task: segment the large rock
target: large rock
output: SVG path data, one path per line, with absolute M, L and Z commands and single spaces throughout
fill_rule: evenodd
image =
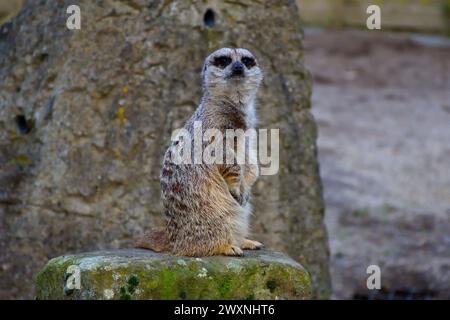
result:
M 280 253 L 265 251 L 246 252 L 245 257 L 231 257 L 219 256 L 200 258 L 180 257 L 155 253 L 151 251 L 134 249 L 130 250 L 103 251 L 64 256 L 52 259 L 37 276 L 37 299 L 252 299 L 307 299 L 311 297 L 311 284 L 309 275 L 300 264 Z M 76 277 L 79 277 L 79 289 Z
M 265 71 L 265 83 L 259 96 L 259 115 L 261 128 L 280 128 L 280 169 L 278 175 L 262 177 L 255 186 L 253 229 L 256 238 L 270 247 L 287 253 L 310 270 L 315 297 L 328 297 L 329 286 L 327 237 L 323 224 L 324 209 L 316 156 L 316 127 L 310 112 L 311 79 L 303 64 L 302 34 L 295 1 L 164 1 L 160 0 L 108 1 L 38 1 L 28 0 L 19 15 L 0 30 L 0 185 L 0 298 L 33 297 L 30 279 L 49 257 L 79 251 L 130 246 L 134 238 L 148 227 L 161 225 L 163 220 L 158 177 L 163 156 L 173 130 L 180 127 L 195 109 L 201 96 L 200 73 L 203 59 L 214 49 L 225 46 L 247 47 L 256 53 Z M 70 31 L 66 27 L 66 7 L 77 3 L 81 9 L 81 30 Z

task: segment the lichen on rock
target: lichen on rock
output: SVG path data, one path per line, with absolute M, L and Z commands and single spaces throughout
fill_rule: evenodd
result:
M 273 299 L 311 299 L 311 283 L 309 274 L 301 265 L 283 254 L 265 250 L 249 252 L 243 257 L 230 257 L 220 256 L 197 258 L 173 256 L 140 249 L 128 249 L 124 250 L 102 251 L 57 257 L 49 261 L 37 277 L 37 299 L 140 299 Z M 80 289 L 64 290 L 67 284 L 67 270 L 71 266 L 79 267 Z

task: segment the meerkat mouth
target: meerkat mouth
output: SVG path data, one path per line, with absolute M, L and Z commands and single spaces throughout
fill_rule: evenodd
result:
M 243 80 L 245 79 L 245 75 L 242 73 L 233 73 L 231 74 L 226 78 L 233 81 L 238 81 Z

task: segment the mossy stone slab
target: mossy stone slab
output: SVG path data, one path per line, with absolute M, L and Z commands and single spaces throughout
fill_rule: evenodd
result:
M 182 257 L 156 253 L 148 250 L 134 249 L 123 249 L 125 250 L 101 251 L 61 256 L 50 260 L 37 276 L 36 299 L 43 299 L 307 299 L 311 298 L 311 283 L 309 274 L 300 264 L 283 254 L 266 250 L 254 251 L 246 251 L 244 257 L 231 257 L 219 256 L 199 258 Z M 76 278 L 79 274 L 79 289 L 76 288 Z

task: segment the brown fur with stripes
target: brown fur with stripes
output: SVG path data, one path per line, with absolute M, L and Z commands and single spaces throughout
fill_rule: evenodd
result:
M 263 246 L 259 242 L 247 239 L 249 227 L 251 188 L 258 176 L 258 166 L 250 163 L 239 165 L 235 162 L 231 164 L 174 164 L 171 160 L 172 153 L 180 146 L 173 141 L 165 155 L 160 177 L 166 224 L 162 230 L 150 230 L 136 242 L 136 246 L 178 255 L 192 256 L 229 255 L 242 255 L 242 249 L 258 249 Z M 262 73 L 255 58 L 248 50 L 224 48 L 211 54 L 205 61 L 202 75 L 204 93 L 199 107 L 183 127 L 193 135 L 195 121 L 202 121 L 203 131 L 211 128 L 220 130 L 225 135 L 225 130 L 254 128 L 256 124 L 254 103 L 257 91 L 262 80 Z M 242 76 L 235 76 L 236 61 L 247 62 Z M 230 65 L 223 65 L 231 59 Z

